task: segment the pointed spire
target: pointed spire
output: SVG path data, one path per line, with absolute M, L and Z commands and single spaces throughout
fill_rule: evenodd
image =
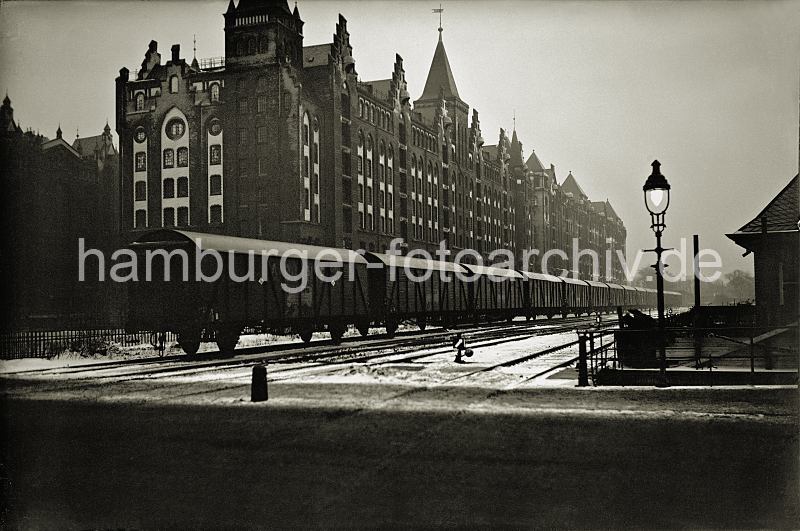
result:
M 10 106 L 11 101 L 8 95 L 8 92 L 6 91 L 5 97 L 3 101 L 3 106 Z
M 442 39 L 440 30 L 440 38 L 437 45 L 431 65 L 423 93 L 419 100 L 437 99 L 440 87 L 444 89 L 444 95 L 446 99 L 459 98 L 459 96 L 456 85 Z
M 61 137 L 62 139 L 62 130 L 59 123 L 58 129 L 57 129 L 56 133 L 56 137 L 60 139 Z
M 76 140 L 80 138 L 79 133 L 79 127 L 76 126 Z
M 107 118 L 106 123 L 104 129 L 103 128 L 104 134 L 109 135 L 111 130 Z
M 235 11 L 235 7 L 234 2 L 233 0 L 229 0 L 229 4 L 226 13 L 231 13 Z

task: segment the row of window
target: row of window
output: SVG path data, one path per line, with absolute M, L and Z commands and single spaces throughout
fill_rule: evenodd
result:
M 428 151 L 436 153 L 438 152 L 438 139 L 433 135 L 421 130 L 416 127 L 412 127 L 412 144 L 417 147 L 419 147 Z
M 180 207 L 176 209 L 171 207 L 163 208 L 162 219 L 162 225 L 165 227 L 184 227 L 189 226 L 189 211 L 188 207 Z M 212 205 L 209 209 L 209 223 L 222 223 L 222 205 Z M 147 228 L 147 211 L 144 209 L 137 209 L 135 213 L 135 228 Z
M 163 168 L 172 168 L 176 166 L 175 151 L 170 148 L 163 151 Z M 182 147 L 177 149 L 177 167 L 188 167 L 188 148 Z
M 256 113 L 263 113 L 267 111 L 267 99 L 266 95 L 259 95 L 256 99 Z M 238 112 L 241 114 L 250 114 L 250 106 L 248 98 L 244 97 L 240 97 L 238 103 Z
M 210 156 L 209 165 L 221 165 L 221 145 L 215 144 L 210 146 Z M 175 167 L 175 152 L 171 149 L 166 149 L 163 153 L 163 168 L 167 169 Z M 188 148 L 182 147 L 177 150 L 177 167 L 188 167 Z M 146 153 L 142 151 L 135 154 L 135 171 L 146 171 Z
M 162 189 L 164 199 L 188 197 L 189 193 L 189 183 L 187 177 L 181 177 L 177 179 L 177 189 L 176 191 L 175 180 L 170 178 L 163 180 Z M 222 195 L 222 176 L 216 174 L 209 177 L 209 195 L 214 196 Z M 145 181 L 136 181 L 135 186 L 134 197 L 135 201 L 147 201 L 147 186 Z
M 361 229 L 373 231 L 376 230 L 379 232 L 393 234 L 394 232 L 394 221 L 391 217 L 387 218 L 386 216 L 375 216 L 378 221 L 378 226 L 375 228 L 373 214 L 369 213 L 359 212 L 359 225 Z
M 374 124 L 388 131 L 393 131 L 393 114 L 389 111 L 385 110 L 362 98 L 359 98 L 359 118 Z

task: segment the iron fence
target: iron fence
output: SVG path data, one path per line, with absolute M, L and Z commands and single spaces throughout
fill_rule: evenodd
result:
M 137 332 L 131 333 L 121 328 L 78 327 L 70 330 L 27 330 L 5 331 L 0 332 L 0 359 L 41 358 L 50 358 L 66 352 L 76 352 L 88 355 L 106 354 L 114 345 L 123 346 L 150 345 L 156 348 L 159 342 L 159 334 L 152 332 Z M 177 341 L 174 333 L 167 332 L 163 341 L 170 342 Z
M 666 356 L 666 372 L 682 372 L 682 381 L 708 384 L 714 382 L 713 371 L 725 370 L 730 382 L 757 383 L 775 382 L 780 379 L 754 377 L 755 373 L 766 371 L 796 373 L 786 381 L 794 381 L 799 367 L 798 323 L 770 329 L 762 327 L 670 327 L 663 330 L 655 329 L 604 328 L 578 332 L 580 345 L 578 366 L 580 386 L 602 383 L 633 381 L 620 376 L 621 371 L 640 372 L 635 373 L 642 383 L 659 382 L 656 370 L 662 367 L 660 353 L 662 342 Z M 691 376 L 691 370 L 708 372 L 706 376 Z

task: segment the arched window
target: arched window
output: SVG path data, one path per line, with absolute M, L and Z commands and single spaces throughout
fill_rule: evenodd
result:
M 146 210 L 142 209 L 138 209 L 135 214 L 135 228 L 142 228 L 146 227 L 147 214 Z
M 209 195 L 215 196 L 218 195 L 222 195 L 222 179 L 221 175 L 211 175 L 209 179 L 210 180 L 209 189 Z
M 146 201 L 146 181 L 137 181 L 135 184 L 135 201 Z
M 189 193 L 189 183 L 187 177 L 180 177 L 177 181 L 177 197 L 188 197 Z
M 135 171 L 146 171 L 146 152 L 137 152 L 135 155 Z
M 174 192 L 175 194 L 174 185 L 174 179 L 164 179 L 162 187 L 163 194 L 162 195 L 164 199 L 174 198 Z
M 217 165 L 221 164 L 221 145 L 215 144 L 210 146 L 210 165 Z
M 143 111 L 144 109 L 144 105 L 145 99 L 144 94 L 140 92 L 136 94 L 135 99 L 135 111 Z
M 175 213 L 174 208 L 165 208 L 163 212 L 163 227 L 170 227 L 175 225 Z
M 179 207 L 177 210 L 177 226 L 188 226 L 189 222 L 189 212 L 188 207 Z
M 171 93 L 177 93 L 179 88 L 179 80 L 177 75 L 173 75 L 170 77 L 169 84 L 169 89 Z
M 174 168 L 174 149 L 165 149 L 163 152 L 163 168 Z
M 245 44 L 243 40 L 239 40 L 236 44 L 236 55 L 241 56 L 243 56 L 245 52 Z
M 182 147 L 177 149 L 177 167 L 188 167 L 188 148 Z
M 213 205 L 210 207 L 209 220 L 210 223 L 222 223 L 222 205 Z
M 248 54 L 252 55 L 256 53 L 256 43 L 255 39 L 249 39 L 248 44 Z
M 220 93 L 219 87 L 219 83 L 212 83 L 210 86 L 210 98 L 211 102 L 218 102 Z

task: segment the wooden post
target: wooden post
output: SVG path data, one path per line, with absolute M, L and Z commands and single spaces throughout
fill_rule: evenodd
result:
M 582 333 L 579 337 L 579 349 L 578 372 L 578 387 L 585 387 L 589 385 L 588 378 L 587 357 L 586 338 Z

